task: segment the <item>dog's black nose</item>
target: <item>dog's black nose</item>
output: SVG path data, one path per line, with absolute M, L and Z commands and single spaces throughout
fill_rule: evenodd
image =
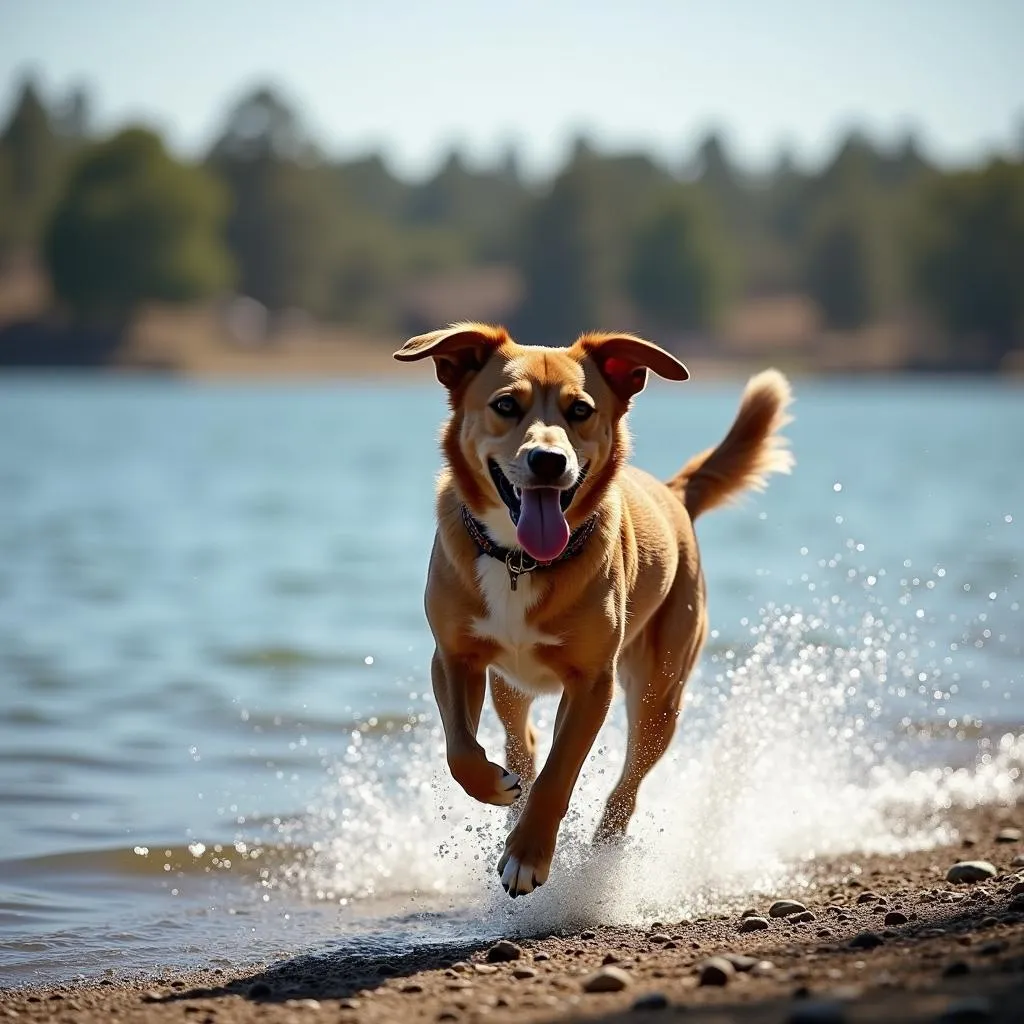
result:
M 564 453 L 556 449 L 533 448 L 529 453 L 527 459 L 528 466 L 538 480 L 547 483 L 557 480 L 565 473 L 567 465 L 567 459 Z

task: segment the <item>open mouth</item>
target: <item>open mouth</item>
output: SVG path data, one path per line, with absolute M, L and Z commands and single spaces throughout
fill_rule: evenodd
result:
M 503 473 L 494 459 L 488 459 L 488 468 L 492 479 L 503 501 L 507 507 L 513 523 L 518 524 L 522 511 L 522 489 L 514 486 Z M 562 490 L 554 488 L 529 488 L 539 490 L 559 490 L 559 504 L 562 512 L 566 512 L 584 480 L 586 476 L 586 469 L 582 468 L 576 483 L 572 487 Z
M 494 460 L 488 459 L 488 468 L 500 496 L 507 507 L 512 521 L 517 526 L 517 541 L 527 554 L 539 562 L 549 562 L 559 557 L 568 543 L 570 532 L 565 515 L 585 477 L 585 469 L 581 472 L 575 484 L 569 488 L 540 487 L 518 488 L 511 483 Z

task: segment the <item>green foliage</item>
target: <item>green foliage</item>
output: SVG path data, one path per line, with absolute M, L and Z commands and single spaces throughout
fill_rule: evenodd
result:
M 156 134 L 139 129 L 130 129 L 90 148 L 81 158 L 51 219 L 45 237 L 45 255 L 56 294 L 81 316 L 118 319 L 146 300 L 185 302 L 212 295 L 229 283 L 231 264 L 219 238 L 226 203 L 222 190 L 203 171 L 177 162 L 168 155 Z
M 731 289 L 731 268 L 708 208 L 693 187 L 676 186 L 643 223 L 633 244 L 627 280 L 629 296 L 640 313 L 663 330 L 697 331 L 713 327 L 723 311 Z
M 449 228 L 463 237 L 469 254 L 478 261 L 508 260 L 513 253 L 517 236 L 516 226 L 521 217 L 526 201 L 526 195 L 518 178 L 504 170 L 477 172 L 469 169 L 458 152 L 452 151 L 436 175 L 410 191 L 404 217 L 410 224 Z
M 546 185 L 523 182 L 514 148 L 488 168 L 472 167 L 453 149 L 434 174 L 417 183 L 397 178 L 378 154 L 333 162 L 316 146 L 297 111 L 271 88 L 251 89 L 230 111 L 202 172 L 174 161 L 154 135 L 137 130 L 88 148 L 88 97 L 79 90 L 48 106 L 32 82 L 26 82 L 0 129 L 0 274 L 6 257 L 44 252 L 59 296 L 84 315 L 120 317 L 145 298 L 184 301 L 210 294 L 233 278 L 240 291 L 277 312 L 297 308 L 321 318 L 390 330 L 443 302 L 457 305 L 482 265 L 503 287 L 473 293 L 474 314 L 507 317 L 509 302 L 523 294 L 512 325 L 529 342 L 562 342 L 582 330 L 649 322 L 656 331 L 711 331 L 728 304 L 770 295 L 810 295 L 829 327 L 852 330 L 924 309 L 950 342 L 946 354 L 972 353 L 991 366 L 1023 339 L 1022 164 L 1001 163 L 962 175 L 931 170 L 911 134 L 887 149 L 852 131 L 820 170 L 800 168 L 784 154 L 769 174 L 745 173 L 732 159 L 721 136 L 710 132 L 676 174 L 641 153 L 607 155 L 578 138 L 565 165 Z
M 811 227 L 806 248 L 806 290 L 817 304 L 827 326 L 843 330 L 856 329 L 865 326 L 877 316 L 882 306 L 880 272 L 879 238 L 869 216 L 858 204 L 841 203 L 822 211 Z
M 52 202 L 62 168 L 61 147 L 49 114 L 32 81 L 24 82 L 7 124 L 0 133 L 0 251 L 29 246 L 39 236 L 43 221 Z
M 930 178 L 923 192 L 912 248 L 912 273 L 916 293 L 924 305 L 954 338 L 970 340 L 981 348 L 979 355 L 995 363 L 1011 348 L 1024 343 L 1024 164 L 996 161 L 984 170 Z
M 519 327 L 536 341 L 561 341 L 585 330 L 627 321 L 626 281 L 631 243 L 653 193 L 665 187 L 671 178 L 644 156 L 597 157 L 584 142 L 578 142 L 572 163 L 555 180 L 549 192 L 536 200 L 527 216 L 519 266 L 527 293 L 519 318 Z
M 297 308 L 321 315 L 330 308 L 341 218 L 334 182 L 318 160 L 295 113 L 269 89 L 259 89 L 243 98 L 230 112 L 224 130 L 210 153 L 209 166 L 227 185 L 233 200 L 225 231 L 226 241 L 239 270 L 239 290 L 275 311 Z
M 596 328 L 601 322 L 599 303 L 606 281 L 601 262 L 606 251 L 600 241 L 602 215 L 606 213 L 596 177 L 585 163 L 569 169 L 556 179 L 549 193 L 538 201 L 528 216 L 520 265 L 526 293 L 525 303 L 519 314 L 517 326 L 532 340 L 539 343 L 570 337 L 584 330 Z

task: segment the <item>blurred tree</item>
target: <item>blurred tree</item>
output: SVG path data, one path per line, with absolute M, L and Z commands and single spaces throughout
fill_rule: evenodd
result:
M 601 266 L 602 246 L 600 237 L 602 205 L 595 176 L 587 161 L 579 162 L 557 177 L 550 191 L 536 203 L 527 219 L 521 262 L 526 297 L 517 317 L 516 329 L 536 343 L 562 342 L 585 330 L 597 328 L 602 323 L 599 307 L 605 284 Z
M 202 170 L 182 164 L 169 157 L 157 135 L 141 129 L 129 129 L 87 150 L 72 173 L 67 189 L 55 210 L 45 236 L 45 256 L 56 294 L 83 319 L 120 321 L 140 303 L 149 300 L 184 302 L 211 296 L 228 284 L 232 267 L 218 235 L 226 212 L 224 191 Z
M 276 312 L 295 307 L 321 316 L 330 310 L 341 227 L 340 188 L 322 164 L 295 112 L 270 90 L 262 87 L 245 96 L 230 112 L 223 132 L 214 145 L 207 163 L 229 187 L 233 202 L 226 229 L 227 243 L 238 265 L 240 290 Z
M 411 190 L 406 211 L 407 220 L 414 225 L 442 226 L 452 229 L 464 237 L 469 256 L 481 262 L 509 260 L 514 253 L 517 236 L 516 226 L 522 216 L 526 195 L 517 177 L 511 176 L 501 167 L 493 171 L 474 171 L 468 168 L 462 155 L 456 150 L 452 150 L 434 176 Z
M 810 228 L 805 251 L 805 283 L 808 294 L 816 302 L 827 326 L 842 330 L 850 330 L 863 327 L 877 317 L 883 305 L 881 276 L 882 270 L 881 243 L 870 214 L 862 204 L 847 199 L 833 204 L 818 213 Z
M 676 186 L 640 227 L 633 245 L 627 280 L 630 297 L 641 314 L 663 330 L 697 331 L 710 328 L 716 323 L 728 299 L 731 283 L 731 268 L 709 210 L 693 186 Z
M 22 85 L 8 121 L 0 133 L 0 188 L 0 251 L 34 247 L 58 185 L 61 167 L 61 147 L 49 114 L 33 81 L 27 78 Z
M 699 143 L 695 154 L 684 170 L 684 176 L 697 184 L 708 200 L 715 222 L 727 238 L 731 249 L 737 256 L 736 270 L 737 280 L 742 282 L 744 289 L 760 290 L 764 286 L 760 251 L 765 233 L 763 225 L 762 197 L 754 186 L 753 180 L 742 172 L 730 156 L 725 138 L 717 131 L 709 131 Z
M 563 340 L 582 331 L 624 321 L 629 311 L 626 283 L 631 243 L 653 195 L 670 183 L 672 179 L 646 156 L 629 154 L 601 158 L 581 138 L 575 145 L 570 165 L 557 177 L 549 192 L 535 200 L 526 219 L 519 263 L 526 293 L 519 317 L 521 331 L 539 340 Z
M 931 177 L 921 197 L 919 221 L 911 243 L 914 286 L 922 302 L 954 339 L 960 352 L 970 345 L 975 351 L 964 354 L 994 368 L 1009 349 L 1024 345 L 1024 164 L 997 160 L 983 170 Z
M 362 158 L 338 164 L 335 171 L 340 183 L 341 194 L 349 198 L 354 205 L 364 211 L 396 224 L 400 221 L 408 201 L 409 187 L 393 175 L 380 155 L 373 153 Z
M 85 89 L 80 86 L 72 89 L 60 105 L 55 118 L 55 129 L 58 135 L 66 141 L 75 144 L 84 142 L 88 137 L 90 125 L 90 99 Z

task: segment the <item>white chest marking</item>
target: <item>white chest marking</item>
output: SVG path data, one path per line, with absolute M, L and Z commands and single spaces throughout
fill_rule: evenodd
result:
M 493 641 L 501 647 L 491 665 L 511 685 L 527 693 L 535 694 L 558 692 L 561 688 L 561 681 L 550 668 L 536 659 L 534 649 L 538 645 L 557 645 L 562 642 L 560 637 L 553 636 L 535 628 L 526 621 L 526 614 L 541 596 L 531 575 L 519 577 L 516 592 L 511 590 L 507 569 L 502 561 L 482 554 L 477 560 L 476 571 L 488 612 L 487 617 L 475 619 L 473 626 L 476 635 Z

